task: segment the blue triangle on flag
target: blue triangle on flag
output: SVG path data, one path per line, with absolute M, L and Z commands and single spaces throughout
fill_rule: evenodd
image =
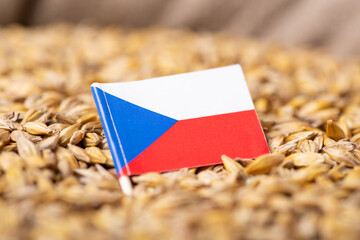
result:
M 125 154 L 128 163 L 132 160 L 148 147 L 177 122 L 177 120 L 146 109 L 114 96 L 108 93 L 104 92 L 109 109 L 117 111 L 111 111 L 111 116 L 117 133 Z

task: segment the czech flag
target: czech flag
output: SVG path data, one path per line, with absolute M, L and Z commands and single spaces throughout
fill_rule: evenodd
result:
M 131 82 L 111 83 L 94 83 L 91 87 L 116 168 L 120 176 L 125 176 L 141 174 L 152 171 L 161 172 L 216 164 L 221 163 L 221 155 L 225 154 L 231 157 L 252 158 L 269 152 L 264 134 L 259 121 L 240 66 L 233 65 L 226 67 Z

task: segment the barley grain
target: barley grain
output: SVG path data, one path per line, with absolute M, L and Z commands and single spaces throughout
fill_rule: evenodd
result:
M 161 29 L 125 30 L 115 27 L 73 26 L 61 24 L 31 28 L 12 26 L 0 28 L 0 211 L 0 236 L 4 239 L 70 239 L 76 236 L 87 239 L 292 239 L 358 239 L 360 215 L 360 178 L 359 172 L 360 150 L 360 70 L 358 61 L 339 61 L 324 53 L 277 46 L 217 33 L 197 33 L 186 30 L 165 30 Z M 150 173 L 133 177 L 134 191 L 130 198 L 121 193 L 112 158 L 90 89 L 90 83 L 129 81 L 211 68 L 237 63 L 241 65 L 272 154 L 250 159 L 218 157 L 224 164 L 160 173 Z

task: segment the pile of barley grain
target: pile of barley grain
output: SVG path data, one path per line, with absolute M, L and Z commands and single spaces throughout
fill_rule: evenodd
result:
M 322 53 L 277 47 L 226 35 L 155 29 L 128 31 L 116 28 L 57 25 L 31 29 L 12 27 L 0 29 L 0 237 L 4 239 L 243 239 L 357 239 L 360 233 L 360 66 L 357 62 L 342 62 Z M 222 158 L 224 165 L 178 171 L 164 174 L 150 173 L 132 178 L 136 185 L 133 197 L 124 197 L 119 188 L 108 147 L 89 88 L 92 82 L 128 81 L 234 64 L 241 63 L 272 153 L 255 159 L 230 159 L 226 154 Z

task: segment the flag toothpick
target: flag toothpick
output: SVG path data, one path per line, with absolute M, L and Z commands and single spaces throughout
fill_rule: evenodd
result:
M 232 65 L 223 67 L 150 79 L 130 82 L 100 83 L 93 83 L 91 87 L 114 164 L 120 177 L 119 181 L 124 194 L 131 195 L 133 191 L 130 176 L 144 174 L 150 172 L 164 172 L 177 170 L 183 168 L 191 168 L 212 165 L 221 163 L 220 156 L 225 153 L 231 157 L 254 158 L 269 152 L 265 136 L 258 118 L 240 65 Z
M 122 190 L 125 195 L 130 196 L 132 195 L 133 189 L 132 183 L 129 177 L 127 176 L 122 176 L 119 178 L 119 182 Z

